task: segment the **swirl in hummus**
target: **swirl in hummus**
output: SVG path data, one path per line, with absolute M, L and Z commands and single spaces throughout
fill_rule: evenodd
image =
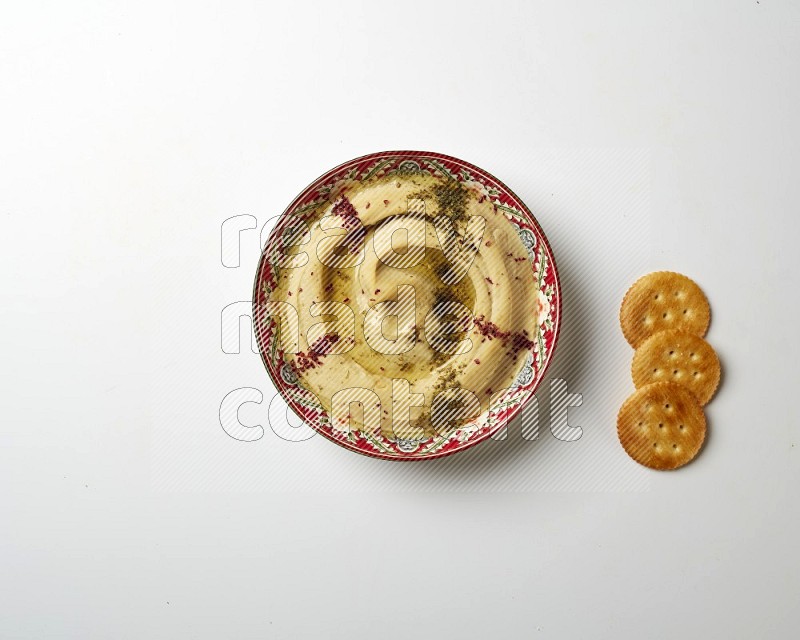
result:
M 391 439 L 424 438 L 448 433 L 486 410 L 498 392 L 511 387 L 533 344 L 539 319 L 539 293 L 526 248 L 513 228 L 480 186 L 419 173 L 398 174 L 365 182 L 351 181 L 340 184 L 325 202 L 286 223 L 267 248 L 278 275 L 269 295 L 269 317 L 279 329 L 281 349 L 303 388 L 314 393 L 331 418 L 333 429 L 378 432 Z

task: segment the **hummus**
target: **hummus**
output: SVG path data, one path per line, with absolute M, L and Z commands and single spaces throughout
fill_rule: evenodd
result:
M 301 386 L 314 393 L 330 416 L 333 429 L 379 432 L 389 439 L 422 439 L 449 432 L 485 411 L 500 391 L 511 387 L 535 339 L 541 301 L 527 251 L 513 227 L 477 183 L 472 185 L 421 173 L 398 174 L 363 183 L 356 180 L 339 185 L 326 202 L 286 224 L 280 238 L 267 248 L 279 274 L 269 297 L 271 318 L 280 318 L 280 345 Z

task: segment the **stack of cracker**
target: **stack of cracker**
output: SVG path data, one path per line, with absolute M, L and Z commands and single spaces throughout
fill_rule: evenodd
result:
M 636 461 L 645 466 L 660 470 L 676 469 L 691 461 L 700 450 L 706 436 L 706 421 L 703 409 L 716 391 L 721 373 L 720 362 L 714 350 L 704 339 L 710 320 L 710 308 L 707 298 L 697 284 L 684 275 L 671 272 L 655 272 L 642 277 L 633 284 L 624 297 L 620 311 L 620 324 L 626 340 L 636 349 L 632 364 L 632 377 L 636 390 L 623 404 L 618 415 L 617 427 L 619 439 L 626 452 Z

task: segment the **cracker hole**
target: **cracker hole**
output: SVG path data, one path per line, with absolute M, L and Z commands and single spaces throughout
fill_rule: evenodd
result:
M 654 299 L 658 300 L 659 298 L 659 294 L 655 294 Z
M 655 442 L 653 443 L 653 447 L 657 449 L 658 448 L 658 444 L 659 443 Z
M 674 351 L 669 351 L 669 355 L 672 356 L 674 355 Z
M 665 409 L 669 410 L 670 408 L 670 404 L 665 404 Z
M 677 444 L 673 443 L 672 447 L 673 449 L 677 449 Z
M 684 309 L 683 312 L 684 315 L 687 314 L 688 310 L 686 309 Z
M 663 429 L 664 427 L 663 423 L 659 423 L 659 426 L 658 424 L 659 429 Z
M 696 371 L 693 373 L 693 377 L 699 377 L 700 373 Z
M 679 425 L 679 429 L 682 430 L 684 430 L 684 425 L 680 424 L 682 425 Z
M 667 318 L 668 314 L 668 312 L 667 314 L 666 312 L 662 314 L 662 318 Z
M 674 370 L 673 371 L 673 375 L 676 375 L 677 376 L 679 372 L 680 371 L 676 369 Z

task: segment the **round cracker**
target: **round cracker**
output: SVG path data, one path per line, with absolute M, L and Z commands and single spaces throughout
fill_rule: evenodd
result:
M 664 271 L 650 273 L 637 280 L 626 293 L 620 309 L 620 324 L 626 340 L 635 348 L 651 335 L 666 330 L 678 330 L 697 335 L 701 337 L 705 335 L 710 321 L 710 307 L 706 296 L 696 283 L 682 274 Z
M 716 390 L 720 379 L 721 369 L 719 359 L 713 348 L 702 338 L 693 334 L 677 331 L 664 331 L 651 336 L 641 343 L 634 354 L 631 369 L 633 381 L 637 388 L 656 382 L 671 381 L 680 384 L 690 390 L 702 405 L 707 404 Z
M 629 456 L 642 465 L 659 470 L 670 470 L 683 466 L 696 456 L 704 442 L 706 431 L 706 420 L 702 408 L 692 393 L 681 385 L 671 382 L 658 382 L 643 387 L 634 392 L 623 404 L 619 411 L 617 425 L 619 440 Z

